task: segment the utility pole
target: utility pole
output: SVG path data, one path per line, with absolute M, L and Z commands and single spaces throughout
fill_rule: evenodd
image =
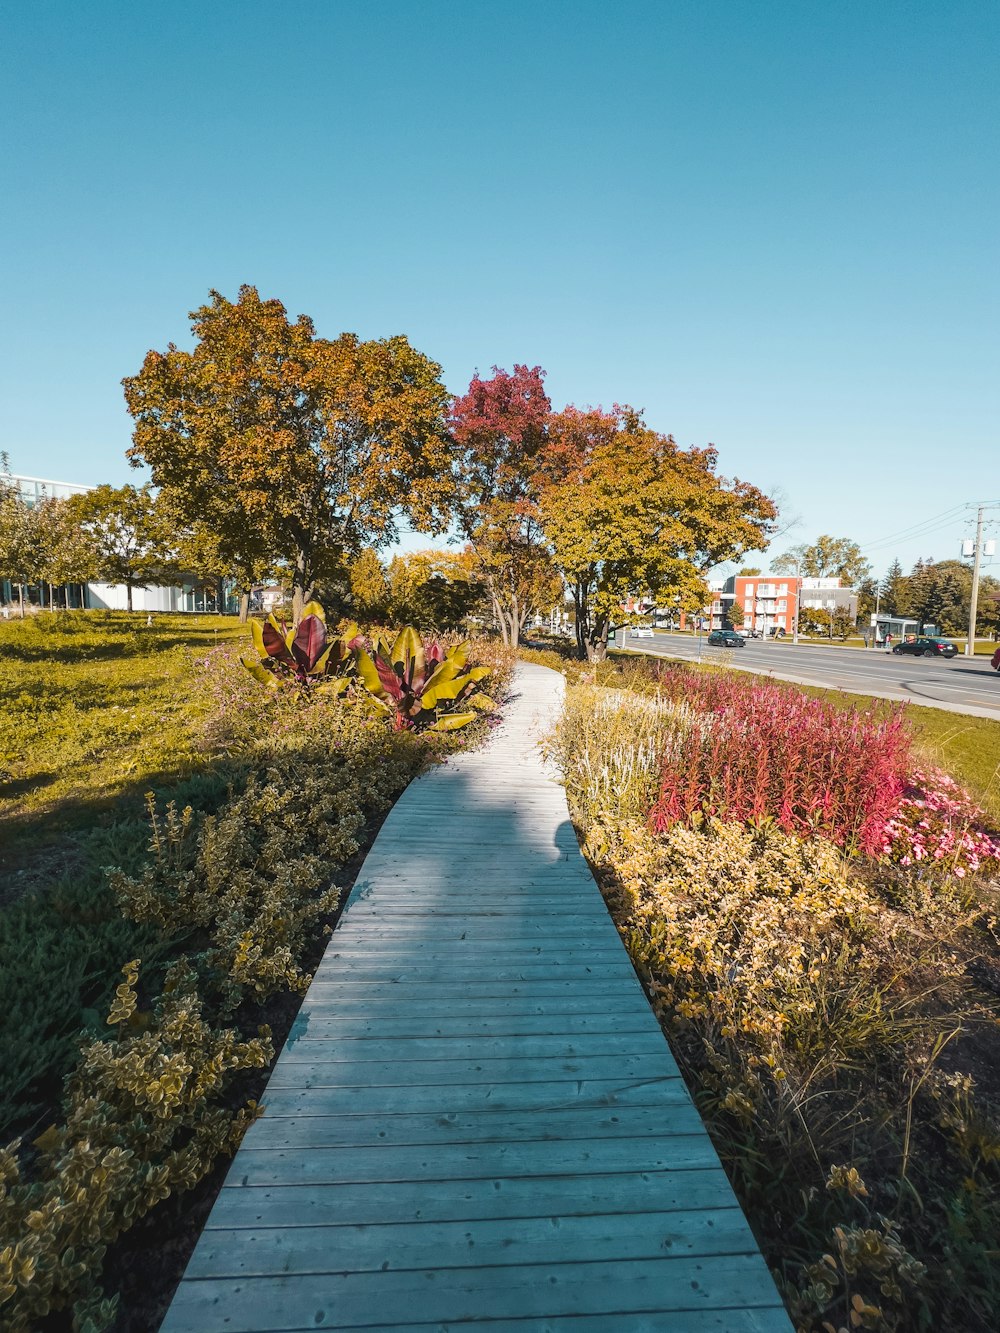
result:
M 975 652 L 975 637 L 980 570 L 982 554 L 982 538 L 985 506 L 979 506 L 978 510 L 970 606 L 968 637 L 966 649 L 966 655 L 972 657 Z

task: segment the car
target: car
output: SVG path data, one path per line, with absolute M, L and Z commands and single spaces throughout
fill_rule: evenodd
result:
M 1000 648 L 999 646 L 992 656 L 991 661 L 991 665 L 995 671 L 1000 672 Z
M 643 637 L 653 637 L 653 629 L 648 626 L 639 626 L 631 628 L 628 632 L 632 638 Z
M 707 640 L 708 644 L 731 647 L 741 647 L 745 646 L 745 640 L 740 634 L 733 630 L 717 629 L 710 633 Z
M 956 656 L 958 651 L 956 645 L 947 639 L 935 636 L 925 636 L 921 635 L 906 639 L 892 646 L 893 654 L 910 654 L 920 656 L 937 656 L 949 658 Z

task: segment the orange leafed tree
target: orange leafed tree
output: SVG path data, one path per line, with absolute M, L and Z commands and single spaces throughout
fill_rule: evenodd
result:
M 130 460 L 151 467 L 153 480 L 174 507 L 213 533 L 223 560 L 248 570 L 275 559 L 286 564 L 298 612 L 318 578 L 341 571 L 346 557 L 394 538 L 400 511 L 433 530 L 442 528 L 449 498 L 448 445 L 445 416 L 448 399 L 437 364 L 412 347 L 403 335 L 367 342 L 348 332 L 333 340 L 319 338 L 306 315 L 290 321 L 280 301 L 261 299 L 255 287 L 243 286 L 235 304 L 213 290 L 208 303 L 191 313 L 195 350 L 149 351 L 139 373 L 123 381 L 127 404 L 135 422 Z
M 649 594 L 691 610 L 702 607 L 707 593 L 705 574 L 712 565 L 766 545 L 777 510 L 772 501 L 753 485 L 716 475 L 717 454 L 713 447 L 681 449 L 671 436 L 652 431 L 634 409 L 619 406 L 610 411 L 569 407 L 549 420 L 546 444 L 539 463 L 541 477 L 539 515 L 555 566 L 562 573 L 574 601 L 579 656 L 598 661 L 606 655 L 610 627 L 621 622 L 625 601 Z

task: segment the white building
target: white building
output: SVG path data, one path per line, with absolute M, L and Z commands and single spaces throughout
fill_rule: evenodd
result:
M 132 601 L 134 612 L 213 612 L 217 610 L 217 591 L 191 578 L 173 586 L 134 587 Z M 66 605 L 91 609 L 126 610 L 128 603 L 128 591 L 126 585 L 91 582 L 67 588 L 50 589 L 47 585 L 32 585 L 27 590 L 29 604 L 44 608 L 52 604 L 57 607 Z M 91 486 L 11 474 L 10 481 L 15 485 L 26 505 L 32 507 L 45 499 L 65 499 L 90 491 Z M 0 579 L 0 605 L 17 601 L 16 589 L 8 580 Z M 228 611 L 236 608 L 231 596 L 227 591 L 222 609 Z

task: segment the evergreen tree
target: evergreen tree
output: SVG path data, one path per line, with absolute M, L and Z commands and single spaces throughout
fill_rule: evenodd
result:
M 879 587 L 879 610 L 890 615 L 908 614 L 907 602 L 908 582 L 898 559 L 894 559 L 887 571 Z

